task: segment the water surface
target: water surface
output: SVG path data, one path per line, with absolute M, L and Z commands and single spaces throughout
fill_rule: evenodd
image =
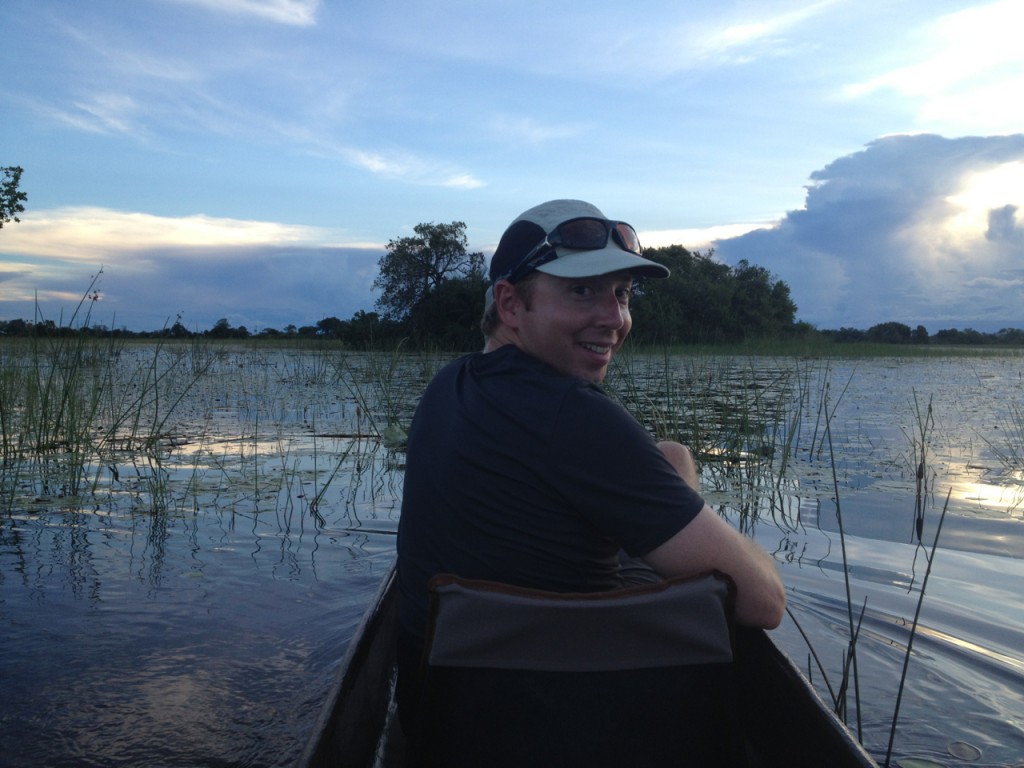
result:
M 161 429 L 158 451 L 112 450 L 85 459 L 77 481 L 60 468 L 71 458 L 55 452 L 32 466 L 6 464 L 0 530 L 0 765 L 135 765 L 290 766 L 300 752 L 354 627 L 393 556 L 405 455 L 382 435 L 407 422 L 418 393 L 440 360 L 240 348 L 188 352 L 209 357 Z M 949 499 L 916 630 L 895 739 L 895 757 L 931 758 L 945 765 L 1017 765 L 1024 762 L 1024 545 L 1020 415 L 1023 363 L 1019 357 L 849 361 L 652 357 L 628 359 L 608 384 L 656 431 L 673 431 L 700 449 L 707 500 L 774 553 L 789 591 L 791 614 L 775 635 L 827 696 L 838 688 L 849 634 L 850 601 L 862 617 L 857 647 L 859 715 L 852 691 L 846 698 L 847 718 L 876 757 L 885 754 L 910 631 L 942 509 Z M 126 372 L 151 363 L 152 349 L 124 350 L 116 364 Z M 983 751 L 978 762 L 952 756 L 961 742 Z

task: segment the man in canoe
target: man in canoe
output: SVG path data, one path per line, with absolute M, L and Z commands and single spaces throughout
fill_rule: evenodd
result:
M 595 206 L 578 200 L 556 200 L 534 207 L 517 218 L 504 233 L 491 261 L 487 306 L 481 325 L 486 338 L 484 349 L 447 365 L 427 387 L 411 425 L 397 548 L 402 630 L 399 666 L 399 706 L 407 695 L 422 648 L 427 609 L 427 581 L 438 572 L 559 592 L 595 592 L 622 586 L 619 550 L 641 559 L 662 577 L 693 575 L 715 569 L 729 574 L 737 584 L 736 619 L 742 624 L 773 629 L 782 620 L 785 592 L 771 557 L 707 506 L 697 491 L 697 473 L 689 450 L 675 442 L 656 442 L 639 422 L 599 387 L 631 328 L 630 299 L 635 278 L 667 278 L 668 268 L 642 257 L 637 234 L 630 225 L 607 219 Z

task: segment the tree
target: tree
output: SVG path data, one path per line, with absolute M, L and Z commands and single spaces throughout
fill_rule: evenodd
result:
M 0 228 L 9 221 L 21 222 L 17 215 L 25 210 L 23 204 L 27 199 L 27 193 L 17 190 L 23 170 L 21 167 L 13 166 L 0 168 L 2 175 L 2 182 L 0 182 Z
M 678 244 L 663 248 L 645 249 L 645 257 L 663 264 L 672 271 L 668 279 L 647 281 L 640 285 L 633 307 L 635 336 L 642 343 L 659 343 L 663 344 L 737 342 L 747 339 L 787 335 L 793 331 L 796 306 L 791 297 L 788 285 L 772 276 L 766 269 L 742 260 L 734 267 L 715 261 L 712 250 L 691 252 Z
M 738 339 L 749 337 L 769 337 L 783 334 L 793 325 L 796 307 L 790 296 L 789 286 L 780 280 L 776 280 L 766 268 L 749 264 L 746 259 L 742 259 L 732 270 L 734 285 L 730 317 L 732 324 L 730 337 Z
M 911 343 L 913 332 L 909 325 L 893 321 L 878 324 L 868 329 L 867 334 L 869 340 L 876 343 L 893 344 L 906 344 Z
M 227 318 L 222 318 L 215 322 L 213 327 L 205 332 L 204 335 L 210 338 L 222 339 L 237 338 L 246 338 L 250 335 L 248 329 L 244 326 L 233 328 Z
M 730 305 L 729 267 L 713 260 L 712 253 L 691 252 L 679 244 L 666 247 L 645 249 L 644 256 L 669 268 L 672 274 L 666 279 L 641 281 L 632 309 L 635 338 L 643 343 L 677 344 L 715 341 L 725 325 L 725 315 Z
M 343 338 L 345 331 L 345 323 L 336 317 L 332 317 L 324 318 L 317 322 L 317 335 L 322 338 L 339 339 Z
M 206 332 L 206 335 L 215 338 L 228 338 L 232 335 L 233 330 L 229 321 L 227 318 L 220 318 L 211 329 Z
M 379 263 L 380 273 L 372 286 L 382 294 L 375 304 L 386 318 L 398 321 L 409 321 L 414 336 L 420 336 L 436 322 L 432 312 L 425 310 L 433 295 L 439 293 L 447 281 L 483 273 L 484 258 L 482 253 L 468 253 L 464 222 L 456 221 L 449 224 L 420 223 L 414 227 L 415 236 L 401 238 L 389 241 L 386 253 Z M 439 302 L 434 302 L 439 308 L 443 305 Z
M 438 345 L 442 348 L 464 350 L 479 346 L 480 340 L 479 322 L 484 308 L 484 295 L 488 285 L 487 279 L 481 268 L 466 276 L 448 280 L 416 306 L 410 316 L 414 328 L 420 329 L 432 345 Z
M 184 326 L 179 317 L 167 332 L 167 334 L 172 338 L 181 339 L 190 338 L 194 335 Z

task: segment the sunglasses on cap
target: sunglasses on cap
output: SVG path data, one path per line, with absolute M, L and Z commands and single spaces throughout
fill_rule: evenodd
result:
M 576 250 L 601 250 L 607 246 L 611 237 L 621 249 L 639 256 L 643 252 L 637 234 L 633 227 L 625 222 L 608 220 L 595 217 L 578 217 L 561 222 L 551 232 L 547 233 L 542 241 L 527 253 L 520 262 L 505 274 L 498 277 L 494 282 L 504 279 L 514 284 L 539 267 L 558 258 L 555 248 L 560 247 Z

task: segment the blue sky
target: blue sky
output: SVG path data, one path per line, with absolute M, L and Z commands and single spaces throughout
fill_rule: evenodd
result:
M 821 328 L 860 327 L 891 320 L 937 329 L 1024 327 L 1024 48 L 1024 3 L 939 0 L 704 1 L 638 0 L 633 3 L 508 0 L 88 0 L 4 0 L 0 90 L 0 166 L 22 165 L 27 212 L 0 230 L 0 319 L 67 318 L 98 273 L 99 300 L 91 305 L 94 324 L 154 330 L 179 317 L 190 328 L 204 330 L 221 318 L 253 331 L 373 310 L 376 267 L 388 240 L 409 235 L 416 223 L 465 221 L 470 248 L 490 255 L 505 226 L 523 210 L 549 198 L 579 197 L 636 226 L 644 244 L 715 248 L 718 259 L 762 265 L 790 285 L 800 318 Z

